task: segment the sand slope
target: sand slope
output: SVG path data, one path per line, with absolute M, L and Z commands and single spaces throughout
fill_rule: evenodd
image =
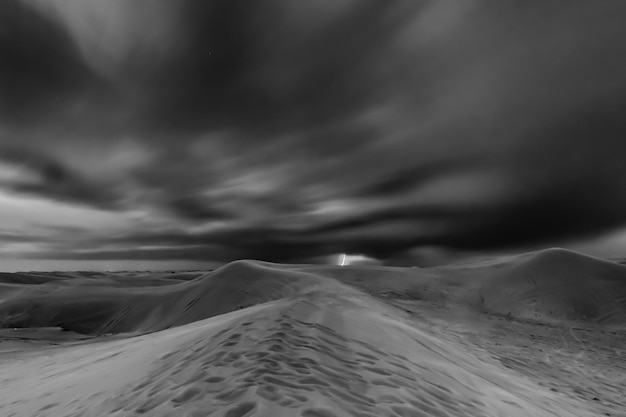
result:
M 5 277 L 0 288 L 0 342 L 0 416 L 8 416 L 250 416 L 292 416 L 313 417 L 356 416 L 568 416 L 625 415 L 619 393 L 626 391 L 626 382 L 595 364 L 607 363 L 619 370 L 626 359 L 603 333 L 592 333 L 607 344 L 581 353 L 576 346 L 555 347 L 549 332 L 533 331 L 539 340 L 526 347 L 525 326 L 507 335 L 514 326 L 486 327 L 484 319 L 491 313 L 567 324 L 584 321 L 598 327 L 623 325 L 625 274 L 623 266 L 560 250 L 548 250 L 487 263 L 434 269 L 281 265 L 250 261 L 237 261 L 212 272 L 169 278 L 163 274 L 131 274 L 126 286 L 122 275 L 59 274 L 50 278 Z M 563 390 L 553 381 L 567 374 L 570 390 Z M 577 371 L 563 361 L 576 354 Z M 53 325 L 78 332 L 54 332 Z M 31 330 L 10 330 L 17 325 Z
M 626 325 L 626 266 L 561 249 L 549 249 L 477 266 L 451 267 L 439 269 L 449 277 L 465 282 L 463 298 L 478 309 L 488 312 L 512 317 L 559 323 L 565 321 L 598 323 L 619 326 Z
M 263 263 L 250 261 L 237 261 L 190 281 L 173 280 L 165 284 L 162 278 L 144 278 L 145 284 L 137 286 L 137 279 L 129 279 L 128 285 L 118 285 L 123 281 L 118 279 L 113 286 L 110 278 L 95 281 L 91 278 L 77 278 L 58 281 L 50 280 L 41 285 L 24 285 L 20 291 L 6 291 L 0 300 L 0 327 L 45 327 L 56 326 L 86 334 L 105 334 L 125 332 L 146 333 L 188 323 L 268 301 L 299 293 L 305 289 L 323 284 L 333 285 L 323 278 L 303 272 L 285 271 L 267 266 Z
M 459 346 L 451 346 L 395 317 L 394 309 L 348 289 L 344 293 L 315 291 L 152 334 L 128 339 L 98 342 L 47 351 L 46 356 L 25 354 L 0 359 L 3 389 L 0 395 L 0 414 L 8 416 L 62 415 L 67 416 L 125 416 L 142 414 L 162 416 L 324 416 L 531 416 L 586 415 L 552 392 L 543 392 L 492 363 L 477 360 Z

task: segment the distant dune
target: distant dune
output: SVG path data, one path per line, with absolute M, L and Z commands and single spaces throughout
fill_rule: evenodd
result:
M 601 323 L 621 326 L 626 324 L 626 266 L 562 249 L 547 249 L 474 266 L 440 268 L 449 277 L 467 281 L 465 299 L 475 307 L 484 311 L 511 317 L 561 323 L 567 321 Z
M 147 275 L 91 273 L 39 274 L 0 274 L 0 327 L 60 327 L 81 333 L 94 335 L 125 332 L 138 333 L 152 332 L 196 321 L 254 305 L 295 295 L 317 288 L 333 288 L 339 292 L 347 290 L 341 283 L 359 288 L 377 296 L 467 304 L 478 310 L 512 317 L 542 321 L 583 321 L 616 325 L 626 324 L 626 266 L 560 249 L 551 249 L 479 264 L 427 269 L 372 266 L 349 266 L 283 265 L 252 261 L 236 261 L 209 273 L 180 276 L 163 274 Z
M 250 261 L 237 261 L 189 281 L 173 280 L 147 277 L 123 279 L 85 277 L 80 274 L 75 277 L 61 280 L 51 279 L 40 285 L 31 285 L 31 279 L 23 279 L 28 283 L 19 292 L 7 291 L 0 304 L 0 327 L 60 327 L 80 333 L 95 335 L 118 333 L 148 333 L 184 324 L 299 293 L 319 285 L 323 280 L 327 286 L 333 283 L 307 273 L 270 268 L 261 263 Z M 143 285 L 137 285 L 137 281 L 143 281 Z
M 564 325 L 583 322 L 600 327 L 626 325 L 626 267 L 564 250 L 548 250 L 477 264 L 426 269 L 353 266 L 282 265 L 253 261 L 236 261 L 209 273 L 159 274 L 22 273 L 0 274 L 0 334 L 0 415 L 5 416 L 210 416 L 291 416 L 314 417 L 353 416 L 589 416 L 613 406 L 584 401 L 584 396 L 568 396 L 547 388 L 522 373 L 468 342 L 459 326 L 479 331 L 490 314 Z M 453 315 L 452 311 L 471 311 L 479 320 Z M 118 335 L 95 338 L 81 335 Z
M 560 249 L 551 249 L 483 263 L 427 269 L 371 266 L 350 266 L 282 265 L 251 261 L 237 261 L 205 274 L 131 274 L 75 273 L 53 274 L 38 273 L 0 274 L 0 327 L 60 327 L 82 333 L 95 335 L 125 332 L 143 333 L 161 330 L 322 287 L 345 291 L 345 283 L 377 296 L 467 304 L 478 310 L 522 319 L 583 321 L 616 325 L 626 324 L 626 266 Z

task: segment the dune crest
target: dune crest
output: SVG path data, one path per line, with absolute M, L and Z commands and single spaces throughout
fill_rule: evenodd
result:
M 493 363 L 481 362 L 458 346 L 451 346 L 393 316 L 394 309 L 365 295 L 349 291 L 342 294 L 321 290 L 259 305 L 153 334 L 127 339 L 71 347 L 51 353 L 53 358 L 30 358 L 28 370 L 44 369 L 36 390 L 29 388 L 33 381 L 24 372 L 3 391 L 1 405 L 19 415 L 122 416 L 143 414 L 161 416 L 323 416 L 465 416 L 469 415 L 552 416 L 560 409 L 568 409 L 572 415 L 583 415 L 556 395 L 539 391 L 527 381 L 517 379 Z M 16 374 L 21 364 L 2 361 L 3 375 Z
M 485 311 L 518 318 L 552 322 L 572 321 L 614 325 L 621 326 L 626 325 L 626 267 L 612 262 L 561 249 L 551 249 L 522 255 L 503 264 L 473 271 L 482 275 L 478 296 Z
M 95 335 L 118 333 L 142 333 L 153 332 L 207 318 L 257 304 L 295 294 L 322 284 L 331 285 L 322 278 L 302 272 L 273 269 L 259 262 L 249 261 L 237 261 L 189 281 L 172 280 L 169 284 L 158 280 L 157 285 L 135 286 L 135 280 L 131 281 L 132 286 L 113 286 L 104 281 L 97 285 L 86 285 L 83 278 L 66 279 L 59 283 L 53 280 L 47 281 L 44 286 L 25 286 L 18 292 L 5 292 L 0 303 L 0 327 L 60 327 L 80 333 Z M 150 278 L 145 278 L 146 284 L 151 283 Z

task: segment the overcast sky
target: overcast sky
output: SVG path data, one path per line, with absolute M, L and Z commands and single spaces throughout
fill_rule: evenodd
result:
M 602 256 L 626 256 L 626 2 L 575 0 L 488 1 L 278 0 L 4 0 L 0 2 L 0 253 L 0 269 L 82 269 L 139 265 L 202 266 L 245 257 L 275 261 L 319 261 L 338 253 L 362 254 L 392 263 L 426 263 L 477 254 L 518 251 L 549 246 L 571 247 Z

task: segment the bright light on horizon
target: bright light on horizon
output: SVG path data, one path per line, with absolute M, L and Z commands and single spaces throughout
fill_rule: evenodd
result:
M 373 258 L 364 255 L 358 254 L 351 254 L 343 253 L 338 255 L 337 262 L 336 260 L 338 266 L 361 265 L 368 265 L 380 264 L 380 262 Z

